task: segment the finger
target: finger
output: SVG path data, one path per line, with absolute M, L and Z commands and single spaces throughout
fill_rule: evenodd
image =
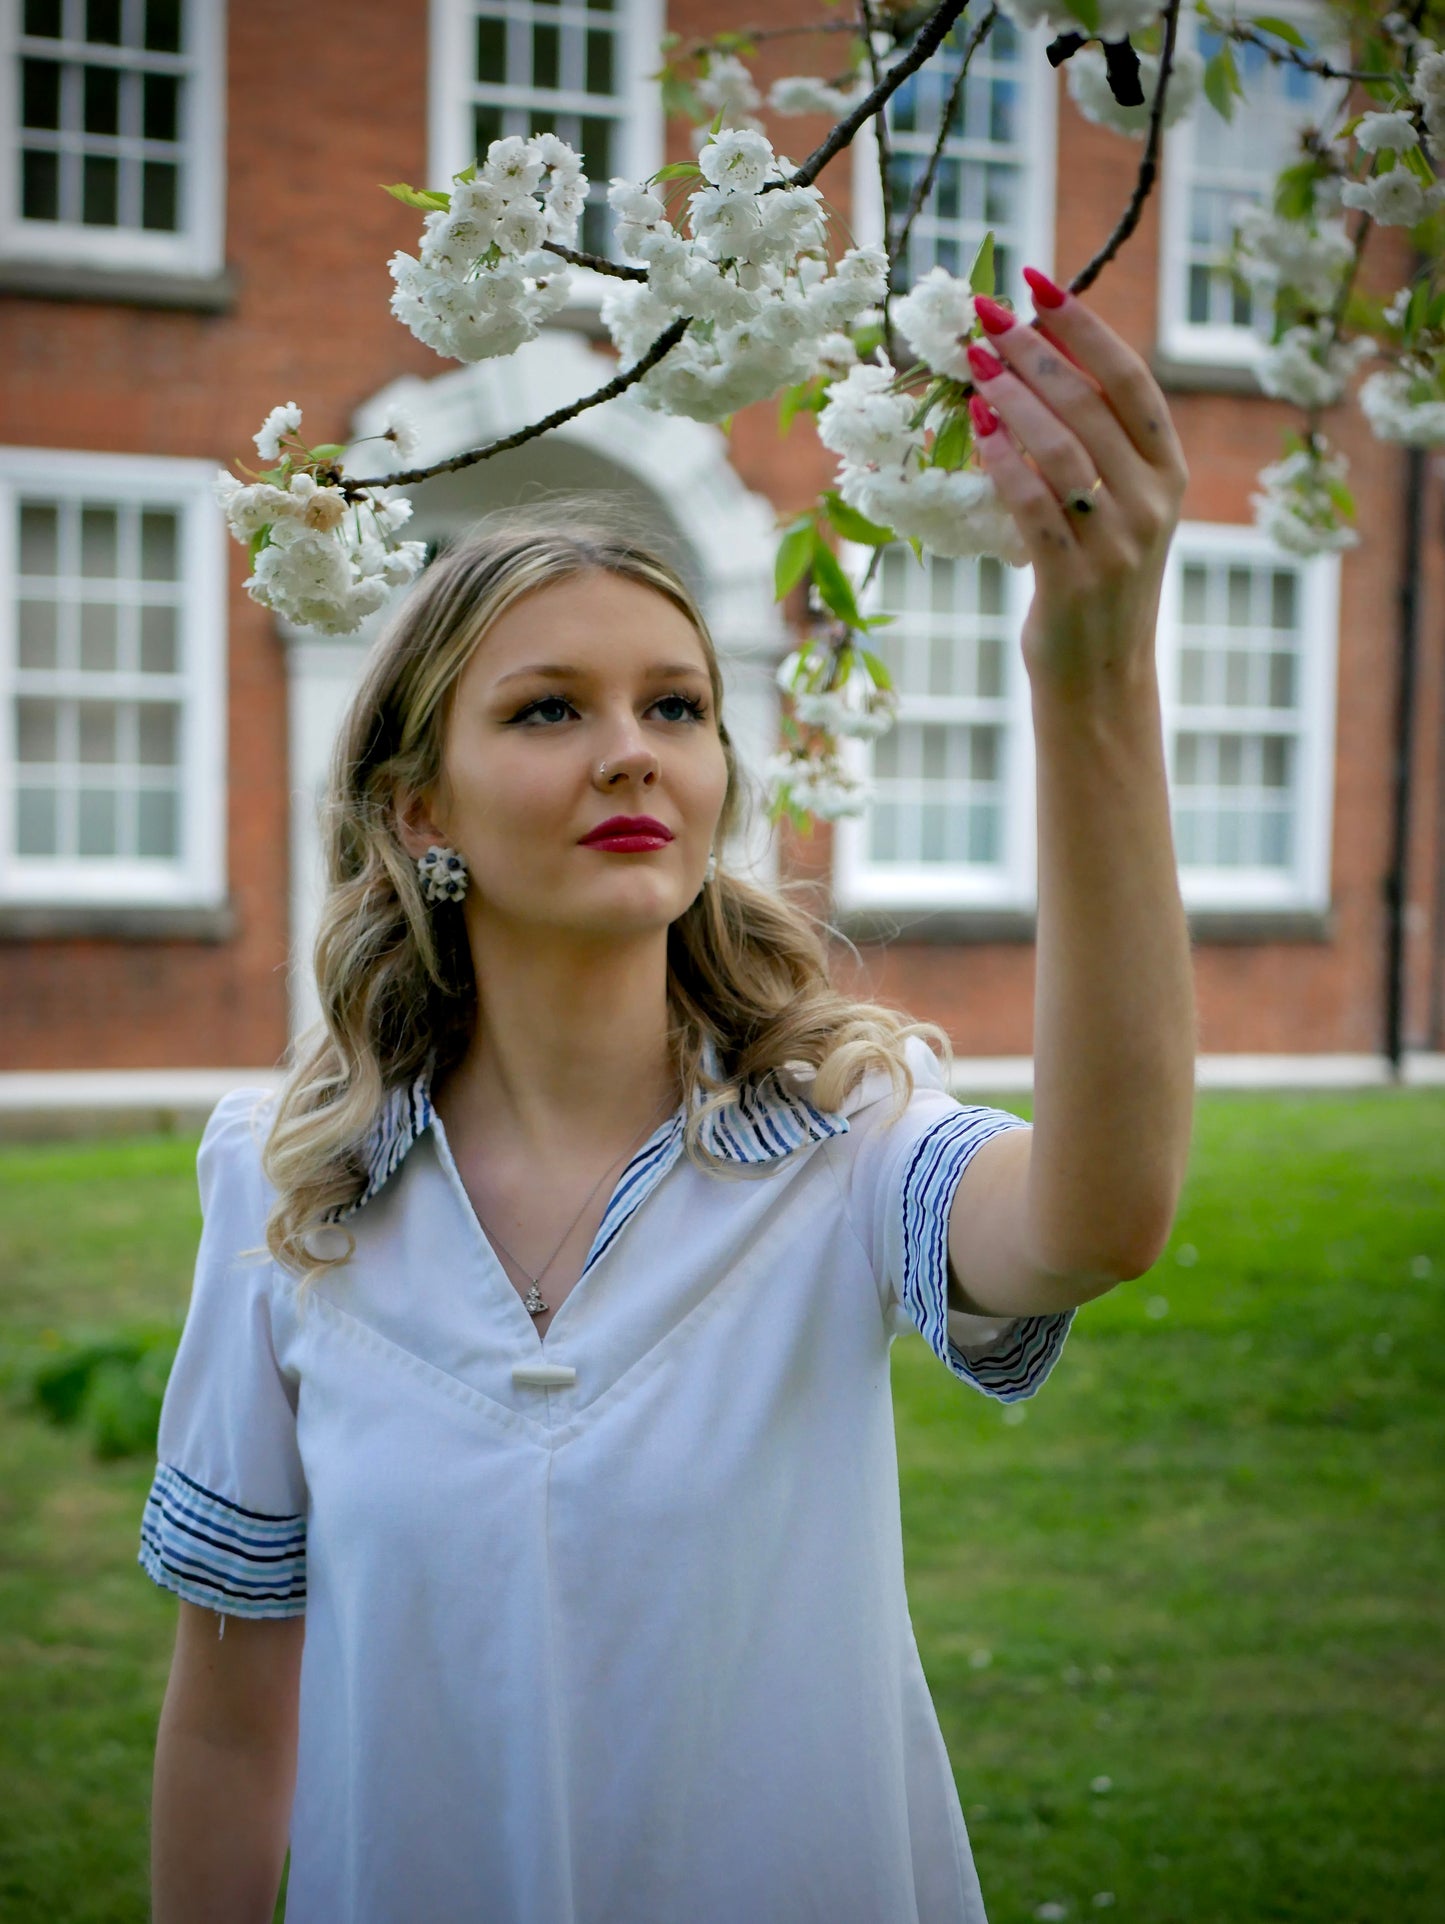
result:
M 1089 369 L 1072 355 L 1067 344 L 1053 341 L 1038 328 L 1018 325 L 1016 317 L 993 301 L 976 301 L 977 310 L 988 334 L 988 343 L 1061 419 L 1065 420 L 1093 463 L 1093 474 L 1102 475 L 1111 492 L 1127 511 L 1146 506 L 1148 477 L 1141 467 L 1141 451 Z
M 1086 305 L 1033 268 L 1025 268 L 1024 276 L 1032 292 L 1040 329 L 1093 375 L 1138 451 L 1159 468 L 1183 467 L 1183 453 L 1163 394 L 1143 359 Z
M 998 358 L 973 342 L 966 351 L 979 395 L 1000 416 L 1016 442 L 1037 467 L 1061 501 L 1074 490 L 1089 490 L 1100 474 L 1089 452 L 1056 412 Z
M 998 495 L 1015 520 L 1031 560 L 1037 565 L 1051 564 L 1078 552 L 1078 544 L 1054 492 L 1000 428 L 999 416 L 975 393 L 969 404 L 975 432 L 975 443 L 983 470 L 993 481 Z

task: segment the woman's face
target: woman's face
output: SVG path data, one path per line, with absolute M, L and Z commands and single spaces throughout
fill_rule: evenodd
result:
M 664 928 L 682 914 L 698 893 L 726 793 L 727 773 L 703 645 L 690 620 L 659 592 L 606 572 L 595 571 L 538 589 L 515 604 L 490 628 L 459 677 L 443 748 L 447 779 L 432 820 L 468 863 L 472 880 L 464 905 L 468 917 L 614 936 Z M 630 848 L 590 845 L 585 838 L 616 817 L 648 818 L 664 832 Z

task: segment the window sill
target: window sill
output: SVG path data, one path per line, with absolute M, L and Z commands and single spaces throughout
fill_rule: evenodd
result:
M 929 910 L 872 907 L 835 911 L 831 923 L 844 937 L 860 943 L 949 945 L 1032 944 L 1036 937 L 1036 914 L 1031 910 Z M 1334 910 L 1232 910 L 1214 908 L 1185 910 L 1191 941 L 1199 946 L 1280 943 L 1331 943 L 1336 935 Z
M 220 313 L 232 310 L 237 302 L 237 281 L 233 270 L 227 268 L 214 275 L 190 276 L 143 270 L 111 270 L 84 264 L 11 259 L 0 261 L 0 294 L 41 299 L 87 301 Z
M 211 943 L 225 942 L 235 936 L 237 924 L 233 905 L 190 907 L 175 905 L 145 906 L 62 903 L 58 904 L 0 904 L 0 942 L 26 942 L 59 939 L 113 939 L 142 942 L 188 940 Z
M 1246 395 L 1264 399 L 1253 365 L 1181 359 L 1156 348 L 1150 355 L 1151 368 L 1161 387 L 1167 392 L 1196 392 Z

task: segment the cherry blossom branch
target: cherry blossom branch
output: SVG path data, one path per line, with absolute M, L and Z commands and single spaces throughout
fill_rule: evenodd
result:
M 936 12 L 925 22 L 911 48 L 867 95 L 855 105 L 788 180 L 765 183 L 763 191 L 775 186 L 803 186 L 812 184 L 827 162 L 849 145 L 866 120 L 878 113 L 904 80 L 926 62 L 970 4 L 970 0 L 943 0 Z
M 543 241 L 542 245 L 545 250 L 553 253 L 569 264 L 589 268 L 597 272 L 619 278 L 644 282 L 648 280 L 648 270 L 644 267 L 626 265 L 601 256 L 569 248 L 553 241 Z
M 1387 81 L 1398 77 L 1386 72 L 1343 69 L 1334 66 L 1321 57 L 1310 56 L 1301 49 L 1272 41 L 1258 29 L 1237 21 L 1217 19 L 1211 16 L 1210 25 L 1224 37 L 1236 42 L 1254 45 L 1275 65 L 1290 65 L 1328 80 L 1355 82 Z
M 679 343 L 690 326 L 692 316 L 679 316 L 659 335 L 642 359 L 599 389 L 508 436 L 429 467 L 368 479 L 343 478 L 339 484 L 348 502 L 360 498 L 365 490 L 416 484 L 444 473 L 455 472 L 523 444 L 628 390 Z
M 1080 294 L 1089 288 L 1137 227 L 1145 203 L 1157 179 L 1159 150 L 1167 92 L 1172 70 L 1181 0 L 1170 0 L 1164 15 L 1164 27 L 1157 84 L 1149 119 L 1145 147 L 1134 189 L 1123 213 L 1104 245 L 1069 284 L 1071 293 Z
M 996 4 L 991 6 L 971 35 L 941 115 L 938 136 L 924 172 L 914 184 L 895 248 L 897 259 L 904 257 L 913 225 L 932 187 L 958 99 L 962 91 L 975 52 L 992 28 L 999 12 Z M 890 281 L 892 263 L 890 258 Z

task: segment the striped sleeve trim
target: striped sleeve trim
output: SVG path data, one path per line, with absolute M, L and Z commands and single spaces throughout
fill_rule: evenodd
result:
M 154 1582 L 187 1600 L 230 1615 L 258 1618 L 289 1617 L 304 1614 L 306 1590 L 305 1561 L 306 1523 L 305 1516 L 273 1516 L 246 1509 L 212 1493 L 171 1465 L 159 1465 L 145 1506 L 138 1561 Z
M 1076 1310 L 1017 1318 L 988 1348 L 969 1355 L 950 1339 L 947 1318 L 949 1212 L 957 1184 L 974 1152 L 990 1137 L 1025 1123 L 973 1110 L 946 1117 L 919 1139 L 904 1175 L 902 1194 L 903 1238 L 901 1301 L 925 1340 L 954 1374 L 999 1401 L 1014 1402 L 1033 1396 L 1041 1386 L 1062 1349 Z

